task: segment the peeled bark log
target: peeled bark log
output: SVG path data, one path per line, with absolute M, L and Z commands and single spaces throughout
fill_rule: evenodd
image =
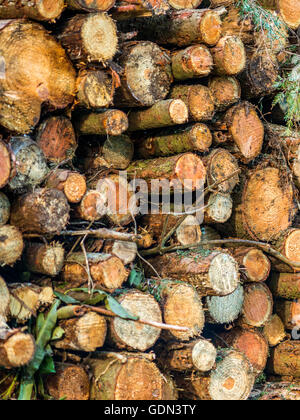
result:
M 78 365 L 62 364 L 58 364 L 56 367 L 56 374 L 48 375 L 46 379 L 46 388 L 49 395 L 56 400 L 79 401 L 85 401 L 89 400 L 90 392 L 90 384 L 89 377 L 85 370 L 82 366 Z
M 10 209 L 11 207 L 10 202 L 5 194 L 0 191 L 0 226 L 1 226 L 5 225 L 8 221 L 10 217 Z
M 64 248 L 60 243 L 54 242 L 50 244 L 38 243 L 30 243 L 26 246 L 25 257 L 25 263 L 27 267 L 31 272 L 53 277 L 57 276 L 61 271 L 63 267 L 64 261 Z
M 208 297 L 206 300 L 206 305 L 209 316 L 206 319 L 207 322 L 211 324 L 229 324 L 236 320 L 239 316 L 242 310 L 243 305 L 244 301 L 244 292 L 243 288 L 240 284 L 235 291 L 229 295 L 225 296 L 218 296 Z
M 110 320 L 110 328 L 109 333 L 110 340 L 118 349 L 125 349 L 143 352 L 154 346 L 160 336 L 161 332 L 159 328 L 147 325 L 143 325 L 134 321 L 125 320 L 117 317 Z M 134 290 L 130 290 L 130 291 L 123 293 L 118 300 L 125 310 L 134 316 L 150 321 L 161 323 L 162 321 L 162 314 L 158 303 L 151 295 Z
M 112 8 L 115 4 L 115 0 L 66 0 L 69 9 L 76 10 L 82 11 L 81 10 L 91 13 L 94 12 L 105 12 Z
M 59 18 L 64 8 L 64 0 L 35 0 L 31 1 L 27 0 L 21 2 L 21 3 L 17 0 L 4 0 L 0 6 L 0 19 L 4 19 L 27 18 L 40 21 L 53 21 L 58 18 Z
M 185 103 L 188 108 L 189 112 L 189 120 L 201 122 L 202 121 L 208 121 L 212 119 L 215 111 L 214 100 L 209 89 L 205 86 L 199 85 L 186 85 L 176 85 L 172 88 L 169 96 L 173 99 L 181 99 Z
M 0 141 L 0 188 L 3 188 L 8 182 L 11 175 L 12 169 L 12 164 L 10 151 L 8 145 L 1 140 Z
M 270 284 L 269 285 L 272 292 L 276 297 L 280 297 L 286 299 L 300 299 L 300 273 L 277 273 L 273 272 L 271 278 Z
M 300 247 L 300 229 L 291 228 L 284 232 L 281 236 L 274 244 L 274 248 L 275 248 L 283 255 L 287 258 L 292 261 L 300 262 L 300 255 L 299 251 Z M 289 272 L 300 271 L 299 269 L 294 269 L 288 265 L 274 258 L 272 258 L 273 267 L 274 271 L 285 272 Z
M 204 223 L 207 224 L 225 223 L 229 220 L 232 214 L 233 204 L 232 198 L 229 194 L 217 193 L 212 193 L 209 197 L 206 205 L 204 217 Z
M 32 193 L 26 194 L 18 198 L 13 204 L 11 214 L 11 223 L 19 228 L 24 233 L 28 232 L 42 234 L 53 234 L 60 233 L 66 226 L 69 220 L 69 213 L 70 209 L 66 197 L 62 192 L 55 189 L 37 189 Z
M 95 190 L 88 190 L 82 199 L 79 205 L 76 209 L 77 215 L 82 219 L 88 221 L 97 221 L 101 219 L 106 215 L 107 211 L 105 204 L 105 199 L 99 191 Z
M 62 32 L 58 38 L 72 60 L 78 63 L 83 62 L 100 62 L 102 63 L 112 59 L 117 52 L 118 42 L 116 26 L 115 22 L 105 13 L 91 13 L 89 14 L 79 14 L 70 19 L 66 24 Z
M 105 341 L 107 332 L 107 323 L 104 317 L 93 312 L 89 312 L 81 317 L 77 318 L 59 321 L 59 325 L 65 332 L 63 339 L 56 341 L 54 345 L 57 349 L 70 350 L 89 352 L 93 352 L 102 347 Z
M 10 145 L 14 159 L 16 171 L 12 179 L 10 180 L 9 185 L 10 189 L 14 191 L 30 187 L 34 187 L 40 184 L 45 177 L 48 171 L 48 169 L 45 157 L 42 151 L 32 139 L 26 136 L 27 137 L 13 137 L 10 141 Z
M 47 180 L 46 187 L 51 189 L 54 188 L 63 192 L 67 198 L 68 202 L 73 204 L 81 202 L 86 192 L 87 188 L 85 176 L 77 172 L 68 170 L 61 169 L 57 169 L 51 173 Z
M 0 227 L 0 266 L 12 265 L 18 260 L 19 260 L 23 252 L 24 244 L 22 235 L 18 228 L 14 226 L 9 225 L 5 225 Z
M 177 400 L 177 395 L 174 384 L 171 379 L 160 372 L 154 363 L 147 358 L 148 355 L 139 355 L 124 353 L 111 353 L 101 356 L 101 352 L 98 359 L 89 360 L 89 364 L 93 373 L 93 379 L 91 391 L 91 400 L 107 400 L 105 401 L 119 400 Z
M 197 123 L 182 129 L 177 129 L 174 131 L 163 131 L 150 137 L 146 137 L 136 143 L 135 147 L 137 155 L 141 158 L 147 159 L 155 157 L 165 156 L 169 156 L 182 153 L 196 151 L 203 152 L 207 152 L 212 143 L 212 135 L 208 127 L 205 124 Z
M 119 110 L 113 109 L 115 110 L 109 110 L 96 113 L 84 113 L 79 115 L 76 123 L 76 127 L 78 131 L 81 135 L 104 135 L 119 136 L 128 129 L 128 120 L 127 115 L 123 112 Z
M 137 256 L 138 249 L 137 244 L 132 242 L 118 241 L 106 241 L 103 250 L 103 252 L 110 254 L 122 260 L 125 265 L 127 265 L 134 262 Z
M 64 50 L 42 26 L 34 22 L 28 22 L 21 20 L 10 20 L 3 22 L 0 38 L 0 47 L 3 52 L 3 63 L 5 63 L 5 73 L 1 79 L 0 114 L 0 123 L 9 130 L 23 134 L 30 132 L 40 119 L 41 106 L 44 102 L 55 108 L 59 109 L 64 108 L 73 101 L 75 90 L 75 72 Z M 33 61 L 36 65 L 32 65 Z
M 231 193 L 236 186 L 239 182 L 239 173 L 238 175 L 239 167 L 238 162 L 235 157 L 231 155 L 228 151 L 224 149 L 219 148 L 213 150 L 208 156 L 204 158 L 205 165 L 207 170 L 207 181 L 209 186 L 218 183 L 217 190 L 221 193 Z M 226 181 L 221 183 L 219 182 L 228 177 L 235 172 L 237 174 Z
M 75 132 L 72 124 L 70 120 L 63 116 L 52 116 L 43 121 L 38 128 L 36 138 L 37 143 L 43 152 L 48 161 L 52 163 L 57 164 L 64 162 L 66 160 L 70 160 L 74 157 L 77 147 L 77 142 Z
M 87 253 L 87 262 L 84 254 L 80 253 L 72 253 L 66 260 L 63 272 L 63 279 L 70 284 L 72 288 L 77 288 L 84 285 L 88 282 L 88 275 L 86 266 L 88 261 L 90 273 L 95 288 L 102 288 L 110 292 L 111 292 L 122 287 L 123 283 L 127 280 L 129 274 L 120 258 L 107 254 L 91 253 Z
M 175 80 L 185 80 L 189 79 L 205 77 L 209 75 L 213 68 L 214 64 L 212 56 L 209 49 L 204 45 L 193 45 L 183 50 L 177 51 L 172 55 L 172 70 Z
M 127 43 L 123 45 L 123 53 L 119 60 L 121 65 L 125 69 L 121 78 L 121 87 L 117 89 L 114 101 L 117 106 L 126 107 L 139 107 L 152 106 L 157 102 L 166 98 L 169 92 L 172 79 L 172 75 L 170 61 L 170 57 L 154 43 L 150 42 L 140 42 L 136 43 Z
M 276 302 L 275 310 L 284 324 L 284 327 L 288 330 L 292 330 L 296 327 L 300 327 L 300 299 L 294 301 L 280 300 Z
M 273 311 L 273 298 L 270 290 L 265 284 L 261 283 L 249 283 L 244 286 L 244 292 L 245 294 L 243 307 L 242 312 L 242 322 L 253 327 L 260 327 L 264 326 L 267 321 L 269 321 Z
M 241 247 L 239 248 L 234 248 L 230 249 L 231 253 L 237 261 L 239 263 L 244 281 L 249 282 L 262 282 L 266 281 L 269 276 L 271 269 L 271 263 L 269 259 L 261 250 L 254 248 Z
M 115 91 L 115 85 L 112 74 L 111 72 L 102 70 L 93 70 L 85 69 L 80 71 L 77 80 L 77 95 L 78 105 L 82 106 L 89 109 L 93 108 L 97 108 L 108 107 L 113 104 L 113 99 Z
M 0 365 L 6 369 L 10 369 L 24 366 L 30 363 L 35 353 L 35 342 L 33 336 L 28 334 L 25 334 L 21 332 L 16 332 L 5 340 L 0 340 Z
M 217 44 L 212 50 L 212 55 L 214 60 L 215 68 L 215 72 L 219 75 L 231 75 L 231 76 L 239 74 L 246 66 L 246 53 L 244 45 L 240 38 L 236 36 L 225 36 L 220 39 Z
M 281 319 L 278 315 L 274 314 L 270 319 L 264 326 L 262 331 L 270 346 L 272 347 L 276 346 L 286 338 L 286 334 L 284 325 Z
M 300 346 L 300 341 L 285 341 L 272 350 L 270 358 L 268 364 L 268 372 L 274 374 L 282 376 L 291 376 L 295 378 L 300 378 L 300 360 L 299 356 Z
M 239 272 L 237 263 L 230 255 L 220 252 L 212 252 L 207 257 L 192 251 L 187 256 L 174 253 L 167 254 L 150 259 L 149 261 L 163 278 L 170 278 L 188 283 L 194 286 L 200 295 L 207 296 L 225 296 L 234 292 L 238 286 L 239 282 Z M 149 268 L 145 267 L 146 273 Z
M 131 111 L 129 115 L 129 131 L 145 130 L 155 128 L 167 127 L 179 124 L 184 124 L 188 119 L 188 110 L 184 102 L 180 100 L 176 99 L 171 99 L 169 100 L 159 101 L 150 108 L 143 110 Z
M 235 77 L 229 76 L 221 76 L 212 78 L 209 82 L 209 88 L 212 96 L 214 100 L 215 106 L 218 111 L 222 111 L 226 109 L 240 100 L 241 96 L 241 87 L 239 81 Z

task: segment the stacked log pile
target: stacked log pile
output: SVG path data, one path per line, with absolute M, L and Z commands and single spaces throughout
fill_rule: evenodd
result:
M 74 0 L 12 1 L 0 1 L 0 369 L 0 398 L 90 400 L 196 400 L 299 399 L 300 357 L 300 133 L 297 127 L 288 131 L 278 116 L 281 105 L 264 114 L 276 92 L 276 83 L 292 47 L 295 52 L 295 32 L 300 24 L 300 4 L 298 0 L 179 0 Z M 251 6 L 266 14 L 275 37 L 272 41 L 266 27 L 257 28 Z M 263 376 L 269 383 L 256 391 Z M 188 207 L 182 200 L 187 195 Z

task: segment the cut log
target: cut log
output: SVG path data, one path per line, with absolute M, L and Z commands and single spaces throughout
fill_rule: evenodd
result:
M 160 336 L 161 332 L 159 328 L 147 325 L 143 325 L 134 321 L 125 320 L 117 317 L 110 320 L 110 340 L 116 347 L 120 349 L 136 350 L 143 352 L 153 347 Z M 162 314 L 159 305 L 151 295 L 134 290 L 132 290 L 122 294 L 118 299 L 123 308 L 131 314 L 145 320 L 161 323 L 162 321 Z
M 21 20 L 10 20 L 3 23 L 0 36 L 0 47 L 3 52 L 3 63 L 5 63 L 5 72 L 2 76 L 0 85 L 1 89 L 0 102 L 0 121 L 1 125 L 12 131 L 24 134 L 30 132 L 35 125 L 39 122 L 42 104 L 46 103 L 57 109 L 64 108 L 73 101 L 75 92 L 75 71 L 66 55 L 65 51 L 43 27 L 37 23 Z M 32 66 L 33 61 L 36 65 Z
M 78 365 L 72 365 L 64 363 L 65 364 L 56 364 L 56 373 L 52 375 L 48 375 L 45 382 L 47 392 L 52 398 L 56 400 L 79 401 L 85 401 L 89 400 L 90 392 L 90 384 L 89 377 L 85 370 L 82 366 Z
M 112 74 L 111 72 L 102 70 L 93 70 L 85 69 L 80 71 L 77 80 L 77 95 L 78 105 L 82 106 L 89 109 L 92 108 L 98 108 L 107 107 L 113 104 L 113 99 L 115 91 L 115 85 Z
M 88 221 L 97 221 L 103 218 L 107 214 L 107 209 L 105 203 L 105 199 L 99 191 L 95 190 L 88 190 L 82 199 L 79 205 L 76 209 L 77 215 L 82 219 Z
M 8 288 L 4 280 L 0 275 L 0 331 L 3 326 L 1 323 L 5 322 L 9 311 L 9 308 L 10 296 Z
M 124 265 L 127 265 L 134 262 L 137 256 L 138 248 L 137 244 L 133 242 L 117 241 L 106 241 L 102 251 L 105 253 L 110 254 L 118 258 L 123 261 Z
M 213 68 L 214 64 L 212 56 L 209 49 L 204 45 L 194 45 L 186 48 L 186 49 L 175 52 L 172 56 L 172 70 L 175 80 L 185 80 L 189 79 L 205 77 L 209 75 Z
M 244 294 L 245 294 L 243 307 L 242 312 L 242 322 L 253 327 L 260 327 L 264 326 L 267 321 L 269 321 L 273 311 L 273 298 L 271 293 L 269 289 L 265 284 L 261 283 L 249 283 L 244 286 Z
M 170 99 L 168 100 L 160 101 L 155 104 L 150 108 L 143 110 L 131 111 L 129 115 L 129 131 L 145 130 L 155 128 L 167 127 L 179 124 L 183 124 L 188 121 L 188 111 L 187 107 L 183 101 L 178 99 Z
M 189 331 L 183 332 L 172 330 L 163 333 L 163 337 L 165 341 L 169 341 L 170 339 L 182 341 L 188 341 L 196 337 L 199 337 L 204 327 L 205 319 L 201 299 L 193 287 L 188 284 L 169 281 L 164 283 L 164 284 L 161 294 L 161 304 L 164 322 L 170 325 L 176 325 L 189 328 Z
M 120 353 L 100 354 L 98 359 L 89 360 L 89 364 L 93 373 L 93 379 L 91 391 L 91 399 L 94 400 L 158 400 L 177 400 L 177 395 L 173 382 L 170 378 L 162 374 L 153 362 L 149 360 L 149 355 Z
M 22 235 L 18 228 L 14 226 L 9 225 L 5 225 L 0 227 L 0 266 L 12 265 L 18 260 L 19 260 L 23 252 L 24 244 Z
M 206 302 L 207 311 L 209 316 L 206 319 L 207 322 L 211 324 L 230 324 L 238 318 L 241 313 L 244 301 L 244 292 L 243 288 L 240 284 L 234 292 L 227 296 L 217 296 L 207 297 Z
M 54 242 L 48 245 L 44 243 L 30 243 L 26 246 L 24 258 L 25 258 L 25 263 L 29 271 L 35 273 L 42 274 L 53 277 L 57 276 L 61 271 L 63 267 L 64 263 L 64 254 L 65 254 L 63 246 L 59 242 Z
M 290 376 L 296 378 L 300 378 L 300 360 L 299 356 L 300 346 L 300 341 L 285 341 L 273 349 L 272 348 L 271 356 L 268 363 L 268 372 L 274 374 L 282 376 Z
M 63 279 L 70 284 L 71 288 L 77 288 L 84 285 L 88 282 L 88 275 L 86 266 L 88 261 L 90 273 L 95 288 L 101 288 L 111 292 L 122 287 L 123 283 L 127 280 L 129 274 L 120 258 L 108 254 L 90 253 L 87 254 L 86 259 L 84 254 L 80 253 L 72 253 L 66 260 L 63 272 Z
M 270 284 L 269 285 L 272 292 L 276 297 L 280 297 L 286 299 L 300 299 L 300 273 L 277 273 L 273 272 L 271 278 Z
M 214 100 L 215 106 L 218 111 L 222 111 L 226 109 L 240 100 L 241 96 L 241 87 L 239 81 L 235 77 L 229 76 L 222 76 L 218 77 L 215 77 L 209 80 L 209 88 L 212 96 Z
M 231 75 L 231 76 L 239 74 L 245 68 L 246 64 L 246 51 L 243 43 L 239 37 L 235 36 L 225 36 L 220 39 L 217 44 L 212 50 L 212 54 L 215 66 L 215 72 L 219 75 Z
M 197 9 L 201 4 L 203 0 L 168 0 L 168 2 L 173 9 L 180 10 L 193 9 Z
M 0 365 L 6 369 L 10 369 L 24 366 L 30 363 L 34 356 L 35 352 L 35 342 L 33 337 L 34 336 L 20 332 L 15 333 L 5 340 L 0 340 Z
M 300 299 L 294 301 L 282 300 L 278 300 L 276 303 L 275 310 L 278 315 L 284 324 L 284 327 L 288 330 L 292 330 L 296 327 L 300 327 Z
M 114 109 L 95 113 L 84 113 L 79 115 L 76 124 L 76 128 L 81 135 L 104 135 L 119 136 L 128 129 L 128 119 L 125 113 L 119 110 Z
M 70 350 L 89 352 L 93 352 L 102 347 L 105 341 L 107 332 L 107 323 L 104 317 L 93 312 L 89 312 L 81 317 L 59 321 L 59 325 L 64 331 L 64 336 L 62 340 L 55 341 L 54 345 L 57 349 Z
M 43 152 L 48 161 L 54 164 L 58 164 L 63 162 L 66 160 L 70 160 L 74 157 L 77 147 L 77 142 L 75 132 L 72 124 L 70 120 L 63 116 L 52 116 L 43 121 L 38 128 L 36 138 L 37 143 Z
M 59 18 L 64 8 L 64 0 L 45 0 L 23 1 L 22 0 L 21 4 L 19 0 L 10 0 L 8 1 L 2 1 L 2 4 L 0 6 L 0 19 L 4 19 L 27 18 L 40 21 L 53 21 L 58 18 Z
M 24 233 L 26 232 L 42 234 L 53 234 L 60 233 L 66 226 L 68 224 L 70 207 L 65 196 L 62 192 L 55 189 L 37 189 L 32 193 L 26 194 L 18 198 L 13 204 L 11 212 L 11 223 L 19 228 Z
M 115 22 L 105 13 L 91 13 L 89 14 L 79 14 L 70 19 L 66 24 L 62 32 L 58 37 L 62 45 L 66 50 L 72 60 L 79 63 L 82 62 L 98 62 L 102 63 L 112 59 L 117 52 L 118 42 L 116 26 Z
M 211 94 L 209 89 L 205 86 L 199 85 L 186 85 L 176 85 L 172 88 L 169 96 L 173 99 L 181 99 L 185 103 L 188 108 L 189 112 L 189 117 L 190 121 L 208 121 L 212 119 L 215 111 L 214 100 Z
M 281 17 L 288 27 L 295 30 L 300 26 L 300 5 L 292 0 L 278 0 L 277 5 L 277 9 L 279 12 Z
M 220 252 L 213 252 L 205 251 L 203 254 L 191 251 L 182 254 L 178 253 L 172 253 L 150 259 L 149 261 L 163 278 L 170 278 L 188 283 L 194 286 L 200 295 L 207 296 L 225 296 L 234 292 L 238 286 L 239 282 L 239 272 L 237 262 L 228 254 Z M 145 269 L 147 273 L 147 267 Z
M 182 129 L 179 128 L 174 131 L 163 131 L 153 136 L 143 138 L 136 143 L 136 152 L 139 158 L 149 159 L 155 157 L 161 157 L 196 151 L 203 152 L 207 152 L 212 143 L 212 135 L 208 127 L 205 124 L 197 123 Z
M 282 254 L 291 261 L 300 262 L 300 255 L 299 251 L 300 247 L 300 229 L 290 228 L 280 236 L 278 240 L 275 242 L 274 247 Z M 288 265 L 272 257 L 273 269 L 276 271 L 283 272 L 289 272 L 300 271 L 298 268 L 298 270 L 294 269 Z
M 271 263 L 269 259 L 261 250 L 254 248 L 241 247 L 239 248 L 231 248 L 230 251 L 239 264 L 242 274 L 242 276 L 245 282 L 262 282 L 266 281 L 269 276 L 271 269 Z
M 47 174 L 48 169 L 45 157 L 41 150 L 31 138 L 26 136 L 27 137 L 13 137 L 10 141 L 10 145 L 13 155 L 16 169 L 15 174 L 9 183 L 10 189 L 14 191 L 30 187 L 34 187 L 40 184 Z
M 232 214 L 233 204 L 232 198 L 229 194 L 217 193 L 212 193 L 209 197 L 206 206 L 204 216 L 204 223 L 207 224 L 225 223 L 229 220 Z
M 228 6 L 234 3 L 236 1 L 234 0 L 210 0 L 210 4 L 212 8 L 214 8 L 222 6 Z
M 168 0 L 135 0 L 134 4 L 129 0 L 120 0 L 116 6 L 116 8 L 112 10 L 112 15 L 115 20 L 120 21 L 129 19 L 142 17 L 142 18 L 165 14 L 170 10 L 170 6 Z
M 239 173 L 238 175 L 239 167 L 238 162 L 234 156 L 230 154 L 227 150 L 219 148 L 213 150 L 208 156 L 204 158 L 205 165 L 207 170 L 207 182 L 209 186 L 217 184 L 217 190 L 222 193 L 231 193 L 239 182 Z M 237 173 L 225 182 L 219 183 L 224 179 L 235 173 Z
M 82 11 L 81 10 L 91 13 L 94 12 L 105 12 L 112 8 L 115 4 L 115 0 L 66 0 L 69 9 L 76 10 Z
M 54 188 L 58 190 L 63 191 L 69 203 L 75 204 L 76 203 L 80 203 L 86 192 L 87 188 L 85 176 L 77 172 L 68 170 L 61 169 L 57 169 L 52 172 L 48 178 L 46 183 L 46 187 L 51 189 Z
M 278 315 L 274 314 L 270 319 L 264 326 L 262 331 L 269 344 L 270 347 L 274 347 L 276 346 L 286 338 L 285 326 L 284 325 L 281 319 Z
M 167 53 L 162 50 L 155 44 L 151 42 L 140 42 L 136 43 L 125 43 L 123 46 L 122 55 L 119 60 L 121 65 L 125 70 L 121 78 L 121 87 L 117 89 L 114 101 L 117 106 L 126 107 L 130 106 L 139 107 L 150 106 L 154 105 L 157 101 L 165 99 L 169 92 L 172 80 L 172 76 L 170 58 Z
M 0 140 L 0 188 L 3 188 L 8 182 L 11 175 L 12 170 L 12 166 L 11 155 L 7 144 Z
M 10 209 L 11 207 L 10 202 L 6 195 L 0 191 L 0 226 L 1 226 L 5 225 L 8 221 L 10 217 Z

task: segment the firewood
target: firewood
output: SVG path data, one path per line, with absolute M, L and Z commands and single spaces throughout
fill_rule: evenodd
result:
M 264 326 L 266 322 L 270 319 L 273 311 L 273 299 L 272 294 L 270 290 L 265 284 L 261 283 L 249 283 L 244 286 L 244 292 L 245 294 L 243 307 L 242 312 L 242 323 L 255 327 L 260 327 Z
M 281 319 L 278 315 L 274 314 L 270 319 L 264 326 L 262 331 L 269 344 L 270 347 L 274 347 L 276 346 L 286 338 L 285 326 L 284 325 Z
M 210 0 L 210 4 L 212 8 L 215 8 L 221 6 L 227 6 L 232 4 L 236 1 L 234 0 Z
M 62 32 L 58 37 L 62 45 L 66 50 L 72 60 L 78 63 L 81 62 L 100 62 L 102 63 L 112 59 L 117 52 L 118 42 L 116 27 L 115 23 L 106 13 L 91 13 L 89 14 L 79 14 L 70 19 L 66 24 Z
M 198 122 L 205 121 L 209 121 L 213 118 L 215 110 L 214 101 L 210 91 L 206 86 L 198 85 L 189 85 L 183 84 L 181 85 L 176 85 L 171 89 L 170 94 L 170 98 L 175 99 L 181 99 L 185 103 L 188 108 L 189 112 L 189 120 Z
M 116 6 L 112 11 L 112 15 L 115 20 L 120 21 L 129 19 L 142 17 L 142 18 L 165 14 L 170 10 L 170 6 L 168 0 L 135 0 L 134 4 L 129 0 L 119 0 L 116 5 Z
M 137 256 L 138 249 L 137 244 L 133 242 L 117 241 L 106 241 L 103 248 L 103 252 L 114 256 L 119 258 L 119 259 L 123 261 L 124 265 L 127 265 L 135 261 L 135 260 Z
M 120 349 L 136 350 L 143 352 L 154 346 L 160 336 L 161 332 L 160 328 L 139 324 L 134 321 L 125 320 L 117 317 L 110 320 L 109 336 L 112 343 Z M 160 323 L 162 322 L 162 314 L 159 305 L 151 295 L 134 290 L 129 291 L 124 293 L 118 298 L 119 302 L 131 315 L 139 317 L 139 318 Z
M 99 358 L 90 360 L 89 365 L 93 373 L 93 378 L 91 390 L 91 400 L 173 400 L 177 399 L 177 394 L 172 380 L 167 376 L 162 374 L 153 362 L 146 357 L 150 355 L 122 353 L 103 353 L 99 353 Z
M 5 225 L 8 221 L 10 217 L 10 209 L 11 207 L 10 202 L 6 195 L 0 191 L 0 226 L 1 226 Z
M 274 296 L 279 297 L 286 299 L 300 299 L 300 273 L 277 273 L 273 272 L 271 278 L 269 286 Z
M 239 101 L 241 97 L 241 87 L 239 81 L 235 77 L 229 76 L 221 76 L 217 77 L 210 78 L 209 84 L 209 88 L 211 92 L 211 96 L 213 97 L 216 108 L 218 111 L 222 111 L 233 105 Z
M 219 192 L 224 193 L 231 193 L 236 186 L 239 182 L 239 167 L 238 162 L 235 157 L 230 154 L 227 150 L 221 148 L 217 148 L 212 151 L 208 156 L 204 158 L 205 165 L 207 170 L 207 179 L 208 185 L 218 184 L 216 188 Z M 219 183 L 224 179 L 235 173 L 237 174 L 226 181 Z
M 264 387 L 264 391 L 261 395 L 259 399 L 261 401 L 291 401 L 300 400 L 300 388 L 298 383 L 284 382 L 278 383 L 269 383 Z
M 21 2 L 21 3 L 17 0 L 10 0 L 8 1 L 3 1 L 0 7 L 0 19 L 9 19 L 22 18 L 26 17 L 30 19 L 42 21 L 53 21 L 58 18 L 59 18 L 64 8 L 64 0 L 35 0 L 31 1 L 27 0 Z
M 28 270 L 34 273 L 42 274 L 53 277 L 57 276 L 61 271 L 63 267 L 64 261 L 64 249 L 61 243 L 54 242 L 50 244 L 38 243 L 31 243 L 27 244 L 24 257 L 26 266 L 27 266 Z
M 1 115 L 0 119 L 1 125 L 12 131 L 24 134 L 30 132 L 40 119 L 41 105 L 46 102 L 55 109 L 64 108 L 73 101 L 75 92 L 75 72 L 64 50 L 42 26 L 34 22 L 19 20 L 7 20 L 2 28 L 0 38 L 0 44 L 3 51 L 3 58 L 5 65 L 5 72 L 1 80 L 1 90 L 0 103 Z M 40 63 L 40 65 L 32 66 L 32 62 Z M 11 93 L 14 88 L 18 95 Z
M 280 16 L 288 27 L 295 30 L 299 27 L 300 23 L 300 8 L 297 2 L 296 3 L 291 0 L 279 0 L 275 2 L 272 0 L 259 0 L 263 2 L 263 6 L 271 10 L 274 10 L 279 13 Z
M 293 301 L 283 300 L 278 300 L 276 303 L 275 308 L 275 312 L 277 313 L 284 324 L 284 327 L 288 330 L 292 330 L 296 327 L 300 326 L 300 299 L 298 299 Z
M 295 262 L 300 261 L 299 249 L 300 245 L 300 229 L 290 228 L 281 235 L 274 244 L 274 248 L 276 248 L 279 252 L 290 260 Z M 272 258 L 273 268 L 274 271 L 285 272 L 294 272 L 295 270 L 282 262 Z
M 77 172 L 68 170 L 61 169 L 57 169 L 51 173 L 46 182 L 46 187 L 51 189 L 54 188 L 63 192 L 65 195 L 69 203 L 79 203 L 85 195 L 87 188 L 85 176 Z
M 176 10 L 197 9 L 201 4 L 203 0 L 168 0 L 168 2 L 172 8 Z
M 206 322 L 212 324 L 229 324 L 236 320 L 239 316 L 241 314 L 244 301 L 244 292 L 243 288 L 240 284 L 236 290 L 232 293 L 226 296 L 217 296 L 207 297 L 206 302 L 206 307 L 207 311 L 206 316 Z
M 80 365 L 73 365 L 65 363 L 65 364 L 60 363 L 56 365 L 56 373 L 47 376 L 45 386 L 46 384 L 46 389 L 50 396 L 56 400 L 60 400 L 64 399 L 68 401 L 85 401 L 89 400 L 90 392 L 90 384 L 89 377 L 84 368 Z
M 77 147 L 77 142 L 75 132 L 72 124 L 70 120 L 63 116 L 51 116 L 53 117 L 46 118 L 39 126 L 37 130 L 36 141 L 43 152 L 48 161 L 54 164 L 58 164 L 74 157 Z
M 210 253 L 206 251 L 207 256 L 203 256 L 192 251 L 187 255 L 174 253 L 166 254 L 148 260 L 163 278 L 170 278 L 188 283 L 194 286 L 200 295 L 207 296 L 225 296 L 235 291 L 239 283 L 239 272 L 237 262 L 228 254 L 220 252 L 214 252 Z M 146 272 L 150 269 L 145 267 Z
M 77 95 L 78 105 L 82 106 L 88 109 L 107 107 L 113 104 L 113 99 L 115 91 L 115 85 L 111 71 L 85 69 L 80 71 L 76 81 L 77 87 Z
M 51 234 L 60 233 L 66 226 L 69 220 L 69 213 L 70 209 L 66 197 L 62 192 L 55 189 L 36 189 L 33 193 L 29 193 L 19 197 L 12 205 L 11 216 L 11 223 L 19 228 L 22 232 L 26 232 L 44 234 Z
M 212 54 L 215 66 L 215 72 L 219 75 L 237 75 L 245 68 L 246 64 L 246 53 L 244 45 L 240 38 L 235 36 L 226 36 L 221 38 L 218 42 L 215 47 L 212 48 Z
M 242 272 L 244 281 L 249 282 L 262 282 L 266 281 L 269 276 L 271 269 L 271 263 L 269 259 L 260 249 L 254 248 L 240 247 L 242 248 L 234 248 L 230 249 L 231 254 L 232 254 L 239 264 Z
M 218 193 L 212 193 L 209 197 L 206 203 L 206 207 L 204 211 L 204 223 L 207 224 L 225 223 L 229 220 L 232 214 L 233 203 L 230 194 Z
M 300 361 L 299 357 L 300 341 L 286 341 L 274 348 L 271 352 L 271 356 L 269 360 L 267 368 L 269 373 L 284 376 L 291 376 L 295 378 L 300 378 Z
M 93 134 L 100 135 L 104 135 L 119 136 L 128 129 L 128 119 L 125 113 L 119 110 L 114 109 L 95 113 L 83 113 L 78 116 L 76 123 L 76 127 L 78 131 L 81 135 L 89 135 Z
M 76 214 L 82 219 L 88 221 L 97 221 L 101 219 L 106 215 L 107 211 L 105 200 L 104 196 L 99 191 L 90 189 L 86 192 L 77 208 L 75 210 Z
M 92 13 L 93 12 L 105 12 L 112 8 L 115 4 L 115 0 L 91 0 L 93 1 L 87 0 L 67 0 L 67 4 L 69 9 L 76 10 L 81 10 Z
M 7 144 L 0 140 L 0 188 L 3 188 L 8 182 L 11 175 L 12 170 L 12 166 L 11 155 Z
M 0 365 L 6 369 L 10 369 L 24 366 L 30 363 L 34 356 L 35 352 L 35 343 L 34 339 L 32 335 L 20 332 L 16 332 L 5 340 L 0 340 Z
M 8 288 L 4 279 L 0 276 L 0 324 L 6 321 L 7 316 L 9 311 L 9 308 L 10 296 Z M 1 325 L 0 330 L 2 326 L 3 325 Z
M 18 228 L 14 226 L 10 225 L 5 225 L 0 227 L 0 266 L 12 265 L 18 260 L 19 260 L 23 252 L 24 244 L 22 235 Z
M 175 80 L 182 80 L 205 77 L 209 75 L 213 68 L 214 64 L 212 56 L 209 49 L 204 45 L 193 45 L 183 50 L 177 51 L 172 55 L 172 70 Z

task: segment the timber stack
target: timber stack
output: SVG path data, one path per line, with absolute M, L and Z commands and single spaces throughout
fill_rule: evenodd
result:
M 0 7 L 0 399 L 135 400 L 196 400 L 299 399 L 300 365 L 300 135 L 299 39 L 295 35 L 300 24 L 300 0 L 30 0 L 3 0 Z

